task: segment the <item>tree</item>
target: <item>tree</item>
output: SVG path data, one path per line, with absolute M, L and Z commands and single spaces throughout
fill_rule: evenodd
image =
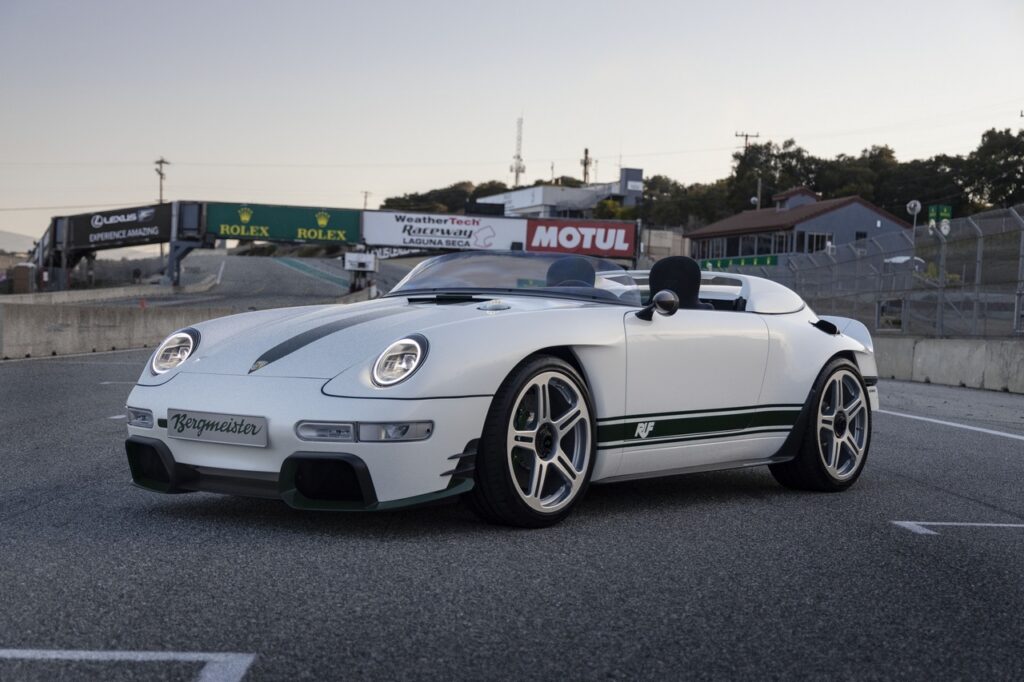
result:
M 532 186 L 553 185 L 557 185 L 576 188 L 582 187 L 584 183 L 580 180 L 572 177 L 563 175 L 553 180 L 543 179 L 539 179 L 534 182 Z
M 468 181 L 461 181 L 447 187 L 433 190 L 423 193 L 412 193 L 403 195 L 399 197 L 390 197 L 384 200 L 381 207 L 387 209 L 412 210 L 428 212 L 458 212 L 463 210 L 474 189 L 473 183 Z
M 476 186 L 472 191 L 470 195 L 470 200 L 475 201 L 480 198 L 494 195 L 506 192 L 510 189 L 505 183 L 495 180 L 486 181 Z
M 639 214 L 645 223 L 654 226 L 680 226 L 686 224 L 685 199 L 686 189 L 678 182 L 664 175 L 656 175 L 644 180 L 644 189 Z
M 985 204 L 1003 207 L 1024 203 L 1024 128 L 1015 135 L 1008 129 L 1001 130 L 991 129 L 984 133 L 977 149 L 968 156 L 970 181 L 969 186 L 972 193 Z

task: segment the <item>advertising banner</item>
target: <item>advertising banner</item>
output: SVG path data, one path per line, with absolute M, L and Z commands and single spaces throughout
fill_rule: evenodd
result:
M 150 206 L 120 209 L 73 216 L 69 218 L 71 228 L 69 243 L 72 249 L 101 249 L 169 241 L 171 236 L 172 204 L 159 204 Z
M 352 209 L 301 207 L 253 204 L 208 203 L 207 208 L 207 233 L 226 239 L 301 242 L 354 243 L 360 241 L 360 211 Z
M 348 252 L 344 254 L 344 267 L 346 271 L 363 271 L 376 272 L 378 269 L 376 256 L 372 253 Z
M 496 250 L 513 250 L 513 244 L 522 245 L 526 238 L 526 220 L 500 217 L 365 211 L 363 215 L 363 235 L 367 245 L 425 249 Z
M 532 219 L 528 221 L 526 250 L 533 252 L 555 252 L 617 258 L 633 258 L 636 248 L 636 224 L 631 222 L 578 219 Z

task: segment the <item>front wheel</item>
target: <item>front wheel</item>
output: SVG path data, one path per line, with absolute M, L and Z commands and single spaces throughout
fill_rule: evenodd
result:
M 840 358 L 829 363 L 816 380 L 811 396 L 812 411 L 798 455 L 791 461 L 770 466 L 771 472 L 779 483 L 789 488 L 831 492 L 844 490 L 853 484 L 862 473 L 870 445 L 872 421 L 866 386 L 856 366 L 848 360 Z
M 587 489 L 594 462 L 594 418 L 590 397 L 585 382 L 571 365 L 554 356 L 535 356 L 526 359 L 513 370 L 496 393 L 487 417 L 476 460 L 475 485 L 468 498 L 471 508 L 488 521 L 522 527 L 545 527 L 560 521 L 582 497 Z

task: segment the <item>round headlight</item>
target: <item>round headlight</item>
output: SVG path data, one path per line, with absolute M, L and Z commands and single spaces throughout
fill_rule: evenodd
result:
M 373 380 L 376 385 L 384 387 L 396 384 L 406 379 L 414 373 L 422 363 L 425 358 L 427 350 L 427 343 L 424 337 L 417 335 L 413 335 L 394 342 L 377 358 L 372 371 Z
M 181 365 L 188 358 L 198 345 L 199 341 L 199 333 L 193 329 L 187 329 L 175 333 L 168 337 L 158 348 L 152 357 L 151 368 L 154 374 L 162 374 Z

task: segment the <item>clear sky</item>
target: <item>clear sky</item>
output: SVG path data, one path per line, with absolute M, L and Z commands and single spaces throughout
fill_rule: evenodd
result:
M 387 196 L 468 180 L 509 180 L 517 117 L 523 115 L 527 181 L 555 173 L 577 175 L 584 146 L 598 159 L 597 179 L 612 180 L 621 162 L 688 183 L 727 176 L 738 130 L 781 142 L 790 137 L 816 155 L 855 154 L 870 144 L 890 144 L 901 160 L 971 151 L 985 129 L 1024 126 L 1024 4 L 1021 0 L 805 2 L 618 2 L 292 1 L 0 0 L 0 229 L 39 236 L 51 216 L 87 210 L 11 208 L 149 203 L 157 198 L 157 178 L 151 163 L 161 155 L 171 160 L 165 190 L 167 198 L 360 206 L 368 189 L 372 208 Z

